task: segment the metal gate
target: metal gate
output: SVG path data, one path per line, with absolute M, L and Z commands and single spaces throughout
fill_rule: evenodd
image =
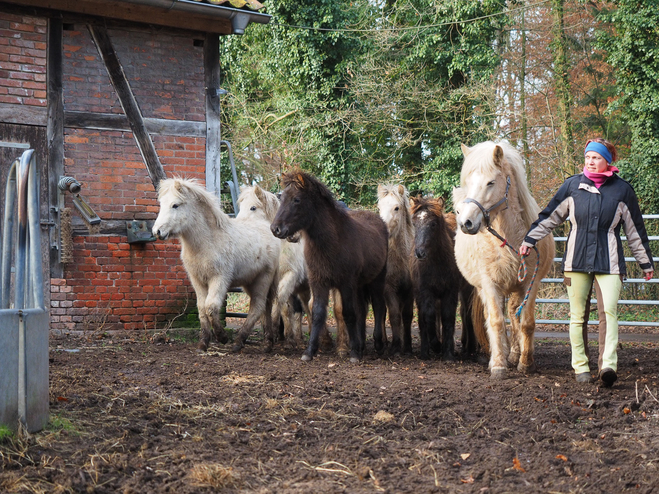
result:
M 39 203 L 39 180 L 34 150 L 30 149 L 12 163 L 7 179 L 3 225 L 0 274 L 0 400 L 0 424 L 16 429 L 21 422 L 30 433 L 43 429 L 48 420 L 48 401 L 49 397 L 48 362 L 49 312 L 44 305 Z M 14 225 L 15 215 L 19 222 Z
M 619 304 L 626 305 L 651 306 L 659 306 L 659 300 L 654 299 L 638 300 L 624 300 L 619 300 Z M 659 327 L 659 322 L 653 321 L 625 321 L 619 320 L 619 326 Z M 643 284 L 648 285 L 659 284 L 659 279 L 655 278 L 648 281 L 642 278 L 630 278 L 625 280 L 623 285 L 638 284 Z M 539 304 L 569 304 L 568 298 L 539 298 L 535 301 Z M 553 319 L 536 319 L 536 324 L 569 324 L 569 320 Z M 563 278 L 545 278 L 540 281 L 544 284 L 563 284 Z M 643 215 L 644 220 L 659 220 L 659 214 Z M 567 237 L 554 237 L 555 242 L 566 242 Z M 625 261 L 629 263 L 636 263 L 635 257 L 625 257 Z M 659 240 L 659 236 L 649 236 L 649 241 L 655 241 Z M 659 261 L 659 257 L 652 257 L 656 268 Z M 588 325 L 597 325 L 599 321 L 588 321 Z M 554 262 L 561 262 L 562 258 L 555 258 Z M 596 304 L 596 300 L 592 299 L 590 304 Z M 659 272 L 655 271 L 655 276 L 659 276 Z M 621 237 L 625 241 L 626 237 Z

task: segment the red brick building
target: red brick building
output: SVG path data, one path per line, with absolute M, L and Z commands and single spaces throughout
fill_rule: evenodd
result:
M 3 197 L 8 165 L 28 145 L 36 150 L 42 186 L 41 207 L 44 280 L 51 280 L 43 289 L 50 307 L 51 329 L 64 331 L 98 329 L 151 329 L 165 326 L 166 322 L 194 304 L 194 293 L 183 270 L 176 242 L 129 241 L 129 230 L 149 231 L 158 211 L 155 189 L 160 179 L 175 174 L 198 178 L 216 192 L 220 187 L 219 167 L 220 135 L 219 112 L 219 36 L 242 33 L 249 23 L 268 23 L 270 16 L 255 11 L 188 1 L 130 0 L 99 2 L 95 0 L 15 0 L 0 4 L 0 182 Z M 60 177 L 71 177 L 81 184 L 80 194 L 102 221 L 91 226 L 73 204 L 74 194 L 59 187 Z

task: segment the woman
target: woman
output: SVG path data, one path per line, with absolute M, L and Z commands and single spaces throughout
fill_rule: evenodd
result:
M 617 303 L 626 269 L 620 231 L 622 225 L 633 255 L 643 271 L 645 280 L 651 279 L 654 271 L 649 242 L 636 195 L 631 185 L 616 174 L 620 170 L 611 164 L 618 158 L 615 148 L 609 141 L 599 138 L 586 141 L 585 153 L 585 165 L 582 173 L 568 178 L 530 228 L 520 249 L 520 255 L 526 256 L 534 245 L 568 218 L 571 227 L 566 244 L 563 262 L 564 277 L 570 303 L 570 337 L 572 352 L 572 365 L 578 382 L 592 382 L 583 327 L 587 320 L 586 305 L 590 298 L 591 287 L 595 278 L 599 287 L 598 305 L 602 304 L 606 315 L 606 335 L 604 339 L 604 349 L 600 348 L 599 377 L 606 386 L 611 386 L 617 379 L 617 352 L 618 334 Z

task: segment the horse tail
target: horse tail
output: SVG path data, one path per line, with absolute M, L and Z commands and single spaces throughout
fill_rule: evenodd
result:
M 485 320 L 485 309 L 478 289 L 474 288 L 471 296 L 470 303 L 471 318 L 476 340 L 482 352 L 489 355 L 490 349 Z

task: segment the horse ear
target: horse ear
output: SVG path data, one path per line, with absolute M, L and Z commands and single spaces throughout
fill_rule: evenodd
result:
M 400 196 L 404 197 L 406 192 L 404 185 L 400 184 L 398 186 L 398 192 Z
M 303 188 L 305 187 L 305 178 L 303 174 L 301 173 L 297 173 L 295 179 L 295 180 L 298 185 L 298 187 Z
M 441 197 L 437 197 L 437 202 L 440 208 L 443 210 L 445 206 L 445 202 L 444 198 L 440 196 Z
M 265 202 L 265 195 L 263 190 L 257 183 L 254 187 L 254 191 L 257 198 L 263 203 Z
M 461 149 L 464 157 L 467 157 L 469 153 L 470 155 L 471 150 L 469 147 L 462 143 L 461 144 Z
M 502 167 L 504 154 L 502 148 L 498 145 L 496 145 L 493 152 L 493 156 L 494 162 L 497 167 Z
M 387 195 L 388 193 L 387 189 L 381 184 L 379 184 L 377 190 L 378 199 L 381 199 Z

